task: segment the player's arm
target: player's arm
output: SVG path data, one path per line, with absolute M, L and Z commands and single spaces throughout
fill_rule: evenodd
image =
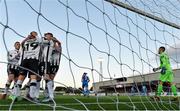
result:
M 82 76 L 81 81 L 82 83 L 84 80 L 84 76 Z
M 55 50 L 61 53 L 62 51 L 62 49 L 61 44 L 60 44 L 56 42 L 55 41 L 54 46 Z
M 89 76 L 88 78 L 88 82 L 90 82 Z
M 154 73 L 155 72 L 161 69 L 160 67 L 156 67 L 158 68 L 153 68 Z
M 51 39 L 55 42 L 57 42 L 60 46 L 61 44 L 61 42 L 54 37 Z
M 16 56 L 10 51 L 8 51 L 7 57 L 8 55 L 8 60 L 13 60 Z
M 27 37 L 21 42 L 21 46 L 29 39 L 31 38 L 31 35 L 27 35 L 29 36 Z
M 160 67 L 161 69 L 161 74 L 165 74 L 167 69 L 166 70 L 166 66 L 169 64 L 169 60 L 167 55 L 162 55 L 161 59 L 160 57 L 161 61 Z
M 161 69 L 161 73 L 163 73 L 164 74 L 166 70 L 167 60 L 167 56 L 165 55 L 161 55 L 160 58 L 160 66 L 157 68 L 153 68 L 154 73 L 155 72 Z
M 165 68 L 168 63 L 168 59 L 167 55 L 163 55 L 161 56 L 160 57 L 160 61 L 161 61 L 160 65 L 160 69 L 162 69 L 164 66 Z

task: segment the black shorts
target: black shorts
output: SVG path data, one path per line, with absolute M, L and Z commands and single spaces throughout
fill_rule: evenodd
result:
M 56 74 L 58 72 L 59 66 L 60 65 L 51 65 L 50 68 L 51 69 L 50 73 L 52 74 Z
M 19 70 L 17 66 L 14 66 L 10 64 L 8 64 L 7 69 L 8 75 L 11 74 L 12 74 L 16 77 L 18 77 L 19 74 Z
M 48 62 L 41 62 L 39 65 L 39 73 L 41 76 L 45 74 L 50 74 L 51 69 L 50 68 L 50 63 Z
M 35 75 L 39 72 L 38 71 L 39 67 L 38 68 L 39 64 L 39 61 L 35 59 L 25 59 L 24 60 L 23 59 L 21 63 L 20 67 L 21 65 L 20 70 L 20 74 L 27 76 L 28 71 L 29 73 L 29 75 Z M 36 74 L 32 73 L 35 72 Z M 26 70 L 27 68 L 29 70 Z M 25 67 L 26 69 L 24 69 Z M 31 72 L 32 70 L 33 72 Z

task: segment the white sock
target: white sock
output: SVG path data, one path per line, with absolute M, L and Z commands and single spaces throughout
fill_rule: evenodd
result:
M 40 81 L 37 82 L 37 83 L 35 95 L 36 98 L 39 98 L 40 88 Z
M 18 80 L 14 87 L 13 92 L 12 93 L 16 96 L 20 96 L 20 92 L 21 94 L 20 89 L 22 85 L 22 82 L 24 81 Z
M 7 94 L 11 83 L 8 81 L 7 80 L 5 87 L 4 93 Z
M 45 98 L 48 98 L 49 96 L 47 85 L 47 83 L 45 87 L 44 94 Z
M 51 80 L 47 82 L 47 86 L 49 95 L 50 98 L 54 98 L 54 94 L 52 93 L 54 93 L 53 88 L 53 81 Z
M 35 98 L 35 94 L 36 90 L 37 80 L 33 79 L 30 81 L 30 89 L 29 94 L 31 98 Z
M 30 89 L 30 85 L 29 81 L 26 85 L 25 94 L 25 96 L 28 96 L 29 94 Z

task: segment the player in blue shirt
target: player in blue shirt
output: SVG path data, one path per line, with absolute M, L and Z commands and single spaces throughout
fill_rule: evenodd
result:
M 84 72 L 81 80 L 82 84 L 82 87 L 84 96 L 88 96 L 89 95 L 88 84 L 90 80 L 89 81 L 89 77 L 88 77 L 86 72 Z

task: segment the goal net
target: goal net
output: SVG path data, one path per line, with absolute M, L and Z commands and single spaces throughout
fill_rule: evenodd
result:
M 39 38 L 43 37 L 44 33 L 51 32 L 62 44 L 62 53 L 60 67 L 54 81 L 55 99 L 55 103 L 34 103 L 23 100 L 16 102 L 12 102 L 9 100 L 0 100 L 0 110 L 15 110 L 23 109 L 54 110 L 58 109 L 67 110 L 151 110 L 179 110 L 179 100 L 171 101 L 174 97 L 171 88 L 170 83 L 166 82 L 163 85 L 163 90 L 159 100 L 152 98 L 156 95 L 158 88 L 160 72 L 153 72 L 153 68 L 160 67 L 160 57 L 158 53 L 159 47 L 164 46 L 169 57 L 174 76 L 173 83 L 176 83 L 177 93 L 180 86 L 179 66 L 180 42 L 179 32 L 180 26 L 180 18 L 179 13 L 180 11 L 179 0 L 121 0 L 35 0 L 13 0 L 0 0 L 0 31 L 1 36 L 0 43 L 0 69 L 1 73 L 0 86 L 2 93 L 7 79 L 7 51 L 13 49 L 16 41 L 22 41 L 32 31 L 38 32 Z M 81 77 L 84 72 L 86 72 L 90 78 L 89 87 L 89 97 L 83 96 Z M 41 96 L 43 98 L 44 81 L 42 81 L 41 86 L 42 87 Z

